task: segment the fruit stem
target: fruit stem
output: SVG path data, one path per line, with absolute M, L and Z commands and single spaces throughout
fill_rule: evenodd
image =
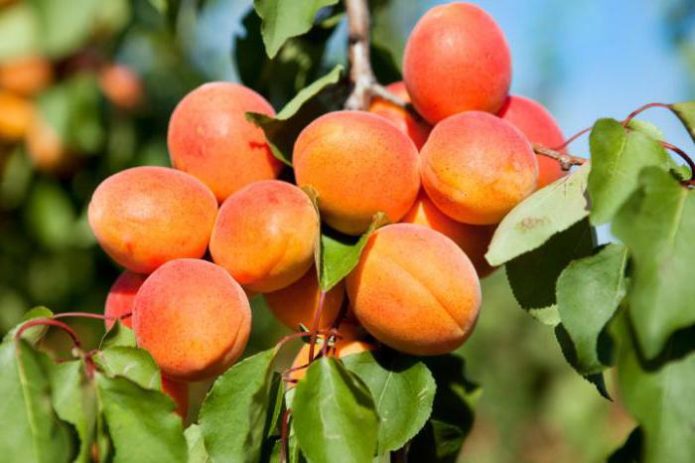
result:
M 545 156 L 553 159 L 557 161 L 561 164 L 562 169 L 566 171 L 571 169 L 572 166 L 583 165 L 588 159 L 573 156 L 538 144 L 533 144 L 533 149 L 536 154 Z

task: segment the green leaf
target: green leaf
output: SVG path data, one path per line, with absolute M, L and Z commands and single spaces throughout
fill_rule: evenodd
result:
M 684 102 L 670 105 L 672 110 L 681 121 L 685 127 L 688 131 L 694 142 L 695 140 L 695 101 L 687 101 L 689 102 Z
M 54 58 L 61 58 L 77 50 L 88 40 L 93 30 L 95 20 L 102 6 L 100 0 L 73 0 L 65 2 L 56 2 L 52 0 L 31 0 L 39 23 L 41 34 L 39 35 L 44 53 Z
M 120 377 L 126 378 L 134 382 L 143 388 L 153 390 L 161 390 L 161 375 L 158 367 L 150 355 L 145 350 L 131 347 L 116 346 L 105 349 L 94 356 L 94 360 L 99 369 L 107 376 L 111 378 Z
M 199 421 L 205 441 L 205 446 L 211 458 L 216 461 L 255 462 L 259 460 L 263 441 L 266 434 L 265 428 L 269 413 L 273 413 L 275 409 L 274 396 L 271 391 L 272 363 L 276 354 L 273 348 L 254 355 L 238 363 L 217 379 L 204 401 L 200 412 Z
M 631 288 L 628 295 L 630 317 L 633 322 L 641 346 L 648 357 L 655 357 L 662 349 L 666 341 L 674 331 L 695 324 L 695 286 L 693 282 L 692 264 L 695 260 L 695 246 L 691 245 L 695 233 L 695 191 L 684 188 L 668 173 L 656 168 L 651 168 L 644 171 L 640 179 L 640 186 L 615 217 L 612 230 L 630 249 L 634 265 Z
M 248 112 L 246 118 L 264 130 L 264 132 L 269 142 L 273 155 L 288 166 L 292 166 L 292 152 L 295 140 L 303 128 L 316 117 L 328 111 L 331 105 L 322 99 L 333 94 L 344 70 L 341 65 L 337 65 L 327 74 L 303 89 L 274 117 L 259 113 Z
M 35 236 L 39 244 L 51 250 L 59 250 L 67 248 L 71 245 L 75 232 L 77 220 L 77 213 L 71 199 L 65 189 L 57 182 L 42 179 L 35 184 L 29 197 L 25 211 L 25 218 L 28 230 Z
M 39 306 L 32 309 L 25 313 L 22 318 L 22 322 L 20 323 L 8 332 L 3 339 L 3 342 L 10 342 L 14 339 L 15 335 L 24 323 L 30 320 L 41 318 L 50 318 L 53 316 L 53 312 L 49 309 L 43 306 Z M 25 330 L 22 334 L 22 339 L 31 344 L 37 343 L 45 334 L 48 328 L 47 326 L 36 326 Z
M 174 402 L 162 392 L 143 388 L 137 384 L 123 377 L 110 378 L 98 372 L 95 377 L 97 385 L 99 402 L 115 452 L 114 463 L 157 463 L 161 462 L 182 463 L 187 462 L 187 447 L 183 432 L 181 418 L 174 412 L 175 408 Z
M 620 122 L 613 119 L 601 119 L 594 125 L 590 138 L 592 168 L 588 180 L 588 190 L 592 201 L 590 217 L 592 224 L 597 225 L 610 221 L 621 206 L 638 186 L 639 175 L 643 168 L 650 166 L 658 166 L 668 171 L 670 164 L 668 155 L 660 144 L 642 131 L 627 131 Z
M 436 388 L 434 379 L 424 363 L 412 357 L 392 352 L 379 353 L 365 352 L 355 355 L 350 355 L 343 359 L 345 367 L 360 378 L 365 383 L 374 399 L 377 412 L 380 418 L 378 446 L 378 453 L 399 449 L 418 433 L 430 416 Z
M 556 283 L 561 273 L 571 261 L 590 255 L 593 249 L 594 241 L 593 231 L 586 219 L 555 235 L 539 248 L 518 257 L 507 263 L 506 268 L 507 277 L 516 300 L 523 309 L 533 311 L 544 309 L 540 314 L 546 318 L 549 310 L 555 313 L 556 295 Z M 548 319 L 551 325 L 558 323 L 560 319 L 554 316 Z M 532 315 L 540 315 L 532 312 Z
M 627 248 L 619 244 L 611 244 L 593 256 L 571 262 L 557 280 L 557 304 L 562 324 L 571 339 L 575 356 L 570 363 L 576 368 L 579 373 L 585 376 L 600 372 L 607 366 L 599 357 L 599 337 L 608 322 L 613 316 L 625 294 L 625 270 L 628 258 Z
M 100 343 L 100 350 L 104 350 L 113 347 L 136 347 L 136 339 L 133 330 L 124 325 L 121 320 L 117 320 L 109 331 L 106 332 Z
M 375 409 L 375 404 L 368 388 L 336 359 L 325 357 L 310 364 L 305 377 L 297 384 L 293 405 L 293 425 L 300 448 L 309 462 L 321 462 L 346 463 L 371 461 L 376 451 L 379 419 Z
M 378 212 L 374 217 L 369 227 L 361 237 L 355 241 L 353 237 L 348 237 L 343 235 L 337 236 L 331 236 L 324 233 L 321 238 L 317 267 L 319 270 L 319 278 L 320 286 L 323 291 L 328 291 L 348 275 L 355 267 L 359 262 L 360 257 L 371 235 L 376 229 L 388 223 L 388 218 L 384 213 Z
M 486 256 L 487 261 L 493 266 L 497 266 L 507 262 L 523 254 L 538 248 L 554 235 L 567 229 L 578 222 L 588 215 L 588 206 L 585 194 L 587 179 L 590 169 L 589 165 L 584 165 L 572 173 L 541 189 L 530 196 L 517 206 L 502 220 L 495 233 Z
M 39 41 L 41 36 L 39 24 L 32 8 L 27 2 L 23 2 L 13 5 L 7 5 L 0 8 L 0 62 L 36 53 L 39 51 L 40 45 Z
M 273 58 L 288 39 L 305 33 L 309 31 L 319 10 L 324 7 L 336 4 L 339 0 L 305 0 L 301 1 L 291 0 L 254 0 L 254 9 L 262 20 L 262 33 L 266 51 L 269 57 Z
M 188 450 L 188 463 L 208 463 L 211 461 L 206 449 L 205 446 L 201 428 L 196 424 L 192 424 L 185 430 L 184 434 L 186 439 Z
M 50 361 L 45 354 L 35 351 L 24 341 L 15 342 L 13 338 L 8 338 L 0 346 L 0 406 L 0 415 L 3 419 L 0 428 L 0 453 L 3 461 L 29 463 L 62 463 L 70 459 L 72 450 L 68 428 L 58 420 L 51 407 L 50 386 L 47 373 L 43 366 Z

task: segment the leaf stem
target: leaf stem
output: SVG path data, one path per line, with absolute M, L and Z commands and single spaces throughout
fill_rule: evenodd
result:
M 27 330 L 33 327 L 42 326 L 51 326 L 59 328 L 65 332 L 71 338 L 74 348 L 79 349 L 81 348 L 81 343 L 79 337 L 75 331 L 67 324 L 52 318 L 38 318 L 36 319 L 30 320 L 21 325 L 15 334 L 14 338 L 16 342 L 21 338 L 22 334 Z

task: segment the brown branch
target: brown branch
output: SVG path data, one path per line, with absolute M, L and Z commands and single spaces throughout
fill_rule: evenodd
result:
M 533 144 L 533 149 L 536 154 L 548 157 L 558 161 L 561 165 L 562 169 L 566 171 L 571 169 L 572 166 L 576 166 L 583 165 L 588 159 L 573 156 L 538 144 Z
M 377 83 L 370 62 L 370 18 L 367 0 L 345 0 L 348 23 L 348 57 L 350 64 L 349 76 L 354 88 L 345 103 L 345 109 L 356 110 L 367 110 L 372 97 L 372 87 Z

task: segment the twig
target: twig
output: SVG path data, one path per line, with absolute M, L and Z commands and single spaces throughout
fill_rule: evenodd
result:
M 561 164 L 562 169 L 566 171 L 571 169 L 572 166 L 583 165 L 588 159 L 573 156 L 538 144 L 533 144 L 533 149 L 536 154 L 545 156 L 553 159 L 557 161 Z
M 367 0 L 345 0 L 348 24 L 348 57 L 350 64 L 349 76 L 353 86 L 352 92 L 345 103 L 345 108 L 352 110 L 367 110 L 372 97 L 372 87 L 377 83 L 370 62 L 370 38 L 369 34 L 370 18 Z

